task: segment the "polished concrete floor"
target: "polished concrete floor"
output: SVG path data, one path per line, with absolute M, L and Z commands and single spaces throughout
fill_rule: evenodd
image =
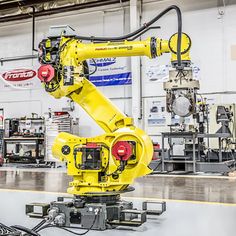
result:
M 110 235 L 117 236 L 121 235 L 126 236 L 138 235 L 153 236 L 159 235 L 164 236 L 231 236 L 235 234 L 236 205 L 216 204 L 212 204 L 192 202 L 167 201 L 167 211 L 162 215 L 156 218 L 151 218 L 145 224 L 138 228 L 121 228 L 110 230 L 100 232 L 96 231 L 90 231 L 88 235 L 95 236 L 108 236 Z M 25 204 L 33 202 L 49 202 L 55 199 L 59 195 L 55 193 L 51 194 L 44 192 L 35 192 L 0 190 L 0 222 L 1 222 L 7 225 L 23 225 L 27 227 L 32 227 L 40 221 L 25 216 Z M 42 236 L 66 236 L 73 235 L 58 229 L 51 228 L 41 232 Z M 132 201 L 135 207 L 139 207 L 141 204 L 141 199 L 131 198 L 126 199 Z
M 147 198 L 170 199 L 180 200 L 199 201 L 230 203 L 236 203 L 236 178 L 232 177 L 228 177 L 216 176 L 212 177 L 204 176 L 174 176 L 158 175 L 160 176 L 151 175 L 136 180 L 134 184 L 135 190 L 134 192 L 126 193 L 125 196 L 132 197 Z M 0 170 L 0 189 L 8 189 L 29 190 L 65 193 L 69 182 L 72 179 L 66 175 L 63 171 L 33 170 Z
M 120 228 L 112 231 L 113 236 L 124 235 L 124 236 L 141 235 L 155 236 L 157 235 L 168 236 L 230 236 L 235 235 L 236 203 L 236 178 L 216 176 L 212 177 L 206 176 L 167 176 L 163 175 L 155 176 L 153 175 L 138 179 L 134 182 L 135 191 L 123 195 L 124 199 L 133 202 L 135 207 L 140 208 L 142 201 L 146 199 L 166 199 L 167 203 L 167 210 L 164 214 L 157 218 L 153 218 L 139 228 Z M 25 216 L 25 204 L 33 202 L 49 202 L 56 199 L 57 196 L 65 195 L 66 189 L 70 179 L 63 170 L 39 170 L 0 169 L 0 222 L 9 225 L 20 224 L 29 227 L 36 225 L 38 220 L 29 218 Z M 72 235 L 56 229 L 47 229 L 40 235 L 45 236 L 62 235 L 66 236 Z M 111 230 L 103 232 L 91 231 L 88 235 L 111 235 Z

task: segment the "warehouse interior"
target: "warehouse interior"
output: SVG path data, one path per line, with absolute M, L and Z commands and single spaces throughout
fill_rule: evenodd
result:
M 0 0 L 0 235 L 34 236 L 67 235 L 150 235 L 177 236 L 198 235 L 231 236 L 235 230 L 234 221 L 236 214 L 236 85 L 235 81 L 236 67 L 236 0 L 99 0 Z

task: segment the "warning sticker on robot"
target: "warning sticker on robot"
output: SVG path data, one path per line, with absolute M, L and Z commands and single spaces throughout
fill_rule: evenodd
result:
M 93 59 L 88 61 L 89 67 L 90 77 L 90 81 L 94 83 L 97 86 L 105 86 L 124 85 L 131 84 L 132 82 L 131 68 L 130 63 L 130 59 L 128 58 L 119 58 L 113 57 L 115 58 L 109 58 Z

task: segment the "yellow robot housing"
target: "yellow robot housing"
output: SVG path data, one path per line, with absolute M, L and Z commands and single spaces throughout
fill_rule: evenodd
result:
M 133 183 L 134 179 L 151 173 L 151 169 L 148 166 L 151 161 L 153 154 L 153 148 L 152 141 L 146 133 L 134 125 L 132 118 L 126 116 L 105 97 L 89 80 L 89 75 L 86 60 L 92 58 L 98 58 L 136 56 L 146 56 L 150 58 L 158 57 L 165 53 L 171 53 L 171 60 L 174 65 L 177 61 L 177 35 L 172 36 L 170 40 L 163 40 L 159 38 L 152 37 L 142 41 L 130 41 L 128 40 L 84 43 L 75 36 L 74 32 L 67 33 L 64 29 L 63 34 L 52 35 L 41 42 L 39 46 L 40 55 L 39 59 L 42 66 L 39 68 L 38 75 L 43 84 L 46 91 L 56 98 L 67 97 L 71 99 L 81 106 L 105 132 L 103 135 L 89 138 L 79 137 L 66 133 L 60 133 L 57 137 L 52 148 L 54 156 L 67 163 L 68 167 L 68 175 L 73 176 L 73 180 L 68 189 L 68 193 L 81 196 L 111 194 L 128 190 L 128 186 Z M 186 34 L 182 34 L 181 56 L 186 66 L 190 63 L 189 50 L 191 46 L 191 42 L 189 38 Z

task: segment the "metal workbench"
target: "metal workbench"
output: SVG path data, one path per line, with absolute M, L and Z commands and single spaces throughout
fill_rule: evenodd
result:
M 3 156 L 10 162 L 16 162 L 14 161 L 20 162 L 24 162 L 35 163 L 37 159 L 39 160 L 43 160 L 44 158 L 44 152 L 41 150 L 43 149 L 44 139 L 43 137 L 23 137 L 19 136 L 21 137 L 14 137 L 4 138 L 3 141 L 4 146 L 3 151 Z M 35 146 L 34 151 L 35 151 L 35 155 L 26 155 L 20 156 L 18 152 L 19 146 L 20 145 L 24 145 L 28 146 L 32 145 Z M 15 152 L 11 153 L 11 154 L 7 152 L 8 148 L 7 148 L 9 144 L 15 145 Z M 43 148 L 40 148 L 40 144 L 42 147 Z
M 175 170 L 175 166 L 180 164 L 184 165 L 184 171 L 196 173 L 197 172 L 213 172 L 222 173 L 229 172 L 235 169 L 235 159 L 233 158 L 227 161 L 223 161 L 222 154 L 222 140 L 231 137 L 231 135 L 223 133 L 209 134 L 202 134 L 195 132 L 164 132 L 162 134 L 161 163 L 161 167 L 160 171 L 164 173 L 166 172 L 170 172 Z M 201 157 L 201 152 L 200 150 L 201 146 L 199 140 L 203 138 L 206 139 L 218 138 L 219 149 L 218 151 L 219 155 L 218 162 L 203 161 Z M 184 155 L 176 155 L 173 150 L 173 139 L 177 139 L 175 138 L 186 140 L 192 140 L 192 149 L 191 151 L 192 155 L 186 155 L 186 151 Z M 165 145 L 165 140 L 168 139 L 169 149 Z

